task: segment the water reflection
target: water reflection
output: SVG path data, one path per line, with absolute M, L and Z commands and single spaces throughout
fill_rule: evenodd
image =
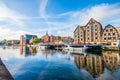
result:
M 119 58 L 119 54 L 114 52 L 104 52 L 103 56 L 103 60 L 105 65 L 107 68 L 108 69 L 113 72 L 117 70 L 119 66 L 119 61 L 120 63 Z
M 81 55 L 74 55 L 74 61 L 78 67 L 79 69 L 83 68 L 91 74 L 94 78 L 98 76 L 103 73 L 103 69 L 102 58 L 103 57 L 99 56 L 94 55 L 96 56 L 90 55 L 85 56 Z
M 100 74 L 104 73 L 104 69 L 106 68 L 110 71 L 112 72 L 116 71 L 119 67 L 120 62 L 119 57 L 119 53 L 117 52 L 110 52 L 106 51 L 108 52 L 103 52 L 101 56 L 99 55 L 87 54 L 86 56 L 82 55 L 74 55 L 74 61 L 76 65 L 79 69 L 84 69 L 90 73 L 93 77 L 94 78 L 98 78 L 96 77 L 100 76 Z
M 33 47 L 29 46 L 31 47 L 24 46 L 20 46 L 20 54 L 21 56 L 25 56 L 36 55 L 37 54 L 37 50 L 36 47 Z
M 18 48 L 12 47 L 10 48 L 0 49 L 0 56 L 8 59 L 3 60 L 7 67 L 10 71 L 15 79 L 16 80 L 50 80 L 48 79 L 55 80 L 95 80 L 93 79 L 100 80 L 118 80 L 120 79 L 119 74 L 120 76 L 120 64 L 119 53 L 117 52 L 103 52 L 99 55 L 97 55 L 97 53 L 92 54 L 90 53 L 81 54 L 77 55 L 78 54 L 73 54 L 65 52 L 53 50 L 40 50 L 40 49 L 36 47 L 31 47 L 21 46 Z M 2 54 L 3 53 L 5 54 Z M 8 57 L 10 58 L 7 58 Z M 15 66 L 17 67 L 14 67 Z M 32 77 L 29 77 L 30 76 Z

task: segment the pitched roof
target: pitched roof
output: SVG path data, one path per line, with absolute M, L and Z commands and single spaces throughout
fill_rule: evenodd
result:
M 79 28 L 81 28 L 83 30 L 85 29 L 82 27 L 86 27 L 84 26 L 82 26 L 78 25 L 74 31 L 74 32 Z

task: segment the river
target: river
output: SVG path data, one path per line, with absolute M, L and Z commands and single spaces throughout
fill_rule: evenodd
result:
M 92 53 L 74 54 L 67 52 L 52 50 L 40 50 L 39 48 L 27 47 L 18 47 L 14 46 L 12 47 L 0 48 L 0 56 L 2 60 L 11 74 L 15 80 L 120 80 L 120 60 L 119 52 L 115 52 L 110 51 L 99 53 Z

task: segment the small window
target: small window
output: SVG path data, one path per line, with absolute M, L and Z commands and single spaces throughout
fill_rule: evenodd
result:
M 108 40 L 111 40 L 111 37 L 109 37 Z
M 96 38 L 97 40 L 97 37 Z
M 115 35 L 115 33 L 112 34 Z
M 110 31 L 113 31 L 113 29 L 110 29 Z
M 105 31 L 108 32 L 108 30 Z
M 106 36 L 106 34 L 103 35 Z
M 94 26 L 97 27 L 97 25 Z
M 113 41 L 114 40 L 117 38 L 113 37 Z
M 103 39 L 106 40 L 106 38 Z
M 109 36 L 112 34 L 108 33 L 108 37 Z

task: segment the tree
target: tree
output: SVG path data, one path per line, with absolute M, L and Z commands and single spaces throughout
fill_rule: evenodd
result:
M 39 43 L 40 41 L 40 39 L 38 38 L 34 38 L 33 41 L 33 43 Z
M 57 41 L 58 40 L 61 40 L 61 36 L 56 36 Z
M 11 40 L 7 40 L 7 43 L 11 43 L 13 41 Z

